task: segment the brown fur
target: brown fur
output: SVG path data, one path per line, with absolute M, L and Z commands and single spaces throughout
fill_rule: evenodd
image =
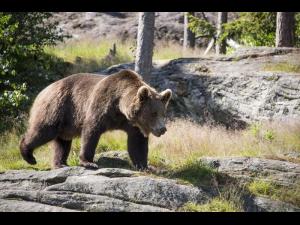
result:
M 81 143 L 80 162 L 82 166 L 89 167 L 96 167 L 93 161 L 96 146 L 101 134 L 108 130 L 121 129 L 128 133 L 128 149 L 129 155 L 133 163 L 137 168 L 142 169 L 147 167 L 148 142 L 148 136 L 151 131 L 155 136 L 159 136 L 166 131 L 164 123 L 165 111 L 171 96 L 171 91 L 167 90 L 159 94 L 155 90 L 145 83 L 139 75 L 130 70 L 123 70 L 115 74 L 108 76 L 89 74 L 75 74 L 53 83 L 40 92 L 35 100 L 31 109 L 28 129 L 20 143 L 20 148 L 22 156 L 28 163 L 33 164 L 37 163 L 32 153 L 34 149 L 52 140 L 55 154 L 52 167 L 57 168 L 67 165 L 67 160 L 71 146 L 72 138 L 81 135 Z

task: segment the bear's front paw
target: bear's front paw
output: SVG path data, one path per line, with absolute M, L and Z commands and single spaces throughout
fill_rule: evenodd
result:
M 68 165 L 64 164 L 56 164 L 52 166 L 52 169 L 58 169 L 68 167 Z
M 99 167 L 96 163 L 90 162 L 80 162 L 80 166 L 82 166 L 86 168 L 86 169 L 90 169 L 95 170 L 99 169 Z

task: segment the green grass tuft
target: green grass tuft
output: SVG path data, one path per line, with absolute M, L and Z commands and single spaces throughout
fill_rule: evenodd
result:
M 236 206 L 233 202 L 217 197 L 215 198 L 212 199 L 212 200 L 205 204 L 199 205 L 201 204 L 189 203 L 185 204 L 179 211 L 190 212 L 239 212 L 242 210 Z
M 281 201 L 290 203 L 299 207 L 300 207 L 300 183 L 297 183 L 295 186 L 287 188 L 286 187 L 282 187 L 270 182 L 261 180 L 254 180 L 248 184 L 248 190 L 253 194 L 259 196 L 263 196 L 268 197 L 274 200 L 279 200 Z
M 260 180 L 255 180 L 249 184 L 248 188 L 251 193 L 255 195 L 273 195 L 275 191 L 275 186 L 271 183 L 266 181 Z
M 169 174 L 170 178 L 177 178 L 190 183 L 196 186 L 207 186 L 211 185 L 213 179 L 217 176 L 217 172 L 213 169 L 206 165 L 202 164 L 202 163 L 195 159 L 189 159 L 185 161 L 180 165 L 173 166 L 173 168 L 170 168 L 171 173 Z

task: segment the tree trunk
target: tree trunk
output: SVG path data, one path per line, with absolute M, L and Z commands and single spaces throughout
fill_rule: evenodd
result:
M 137 45 L 135 63 L 135 71 L 141 75 L 144 79 L 145 81 L 149 82 L 149 77 L 151 72 L 152 66 L 153 49 L 154 43 L 154 34 L 155 16 L 155 12 L 140 12 L 139 15 L 138 33 L 137 36 Z
M 189 48 L 194 48 L 195 46 L 195 35 L 188 27 L 189 22 L 188 17 L 189 13 L 190 14 L 194 16 L 196 14 L 193 12 L 185 12 L 184 15 L 184 32 L 183 49 L 185 50 Z
M 294 45 L 295 31 L 295 13 L 293 12 L 277 12 L 277 16 L 276 35 L 276 47 L 293 47 Z
M 227 23 L 228 13 L 229 12 L 218 12 L 217 25 L 217 35 L 216 50 L 216 54 L 226 54 L 226 40 L 224 40 L 221 42 L 218 41 L 218 40 L 221 35 L 223 31 L 222 25 L 225 23 Z

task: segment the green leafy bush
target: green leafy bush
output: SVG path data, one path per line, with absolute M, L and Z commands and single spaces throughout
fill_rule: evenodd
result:
M 19 119 L 21 113 L 27 111 L 32 95 L 36 94 L 43 87 L 48 83 L 55 80 L 61 76 L 60 70 L 64 67 L 59 67 L 63 62 L 59 59 L 49 55 L 45 54 L 43 50 L 45 46 L 53 45 L 57 42 L 63 40 L 66 36 L 61 33 L 61 31 L 56 29 L 57 22 L 48 22 L 52 15 L 51 13 L 46 13 L 34 12 L 30 13 L 24 12 L 10 13 L 2 12 L 0 15 L 0 119 L 0 131 L 7 129 L 12 124 L 14 119 Z
M 275 46 L 276 20 L 276 12 L 242 12 L 237 19 L 224 25 L 224 31 L 221 37 L 221 39 L 227 38 L 231 38 L 245 45 L 252 46 Z
M 196 37 L 203 37 L 210 38 L 215 37 L 216 33 L 216 29 L 214 25 L 211 23 L 203 19 L 194 16 L 190 14 L 189 15 L 189 28 L 192 32 L 196 34 Z
M 231 21 L 223 24 L 223 32 L 220 37 L 217 41 L 221 41 L 225 39 L 230 38 L 244 45 L 251 46 L 266 46 L 273 47 L 275 46 L 276 30 L 276 12 L 240 12 L 238 18 Z M 189 28 L 199 37 L 211 38 L 216 37 L 216 29 L 215 25 L 203 19 L 190 15 L 189 18 L 190 19 Z M 295 44 L 298 48 L 300 45 L 300 13 L 295 13 Z

